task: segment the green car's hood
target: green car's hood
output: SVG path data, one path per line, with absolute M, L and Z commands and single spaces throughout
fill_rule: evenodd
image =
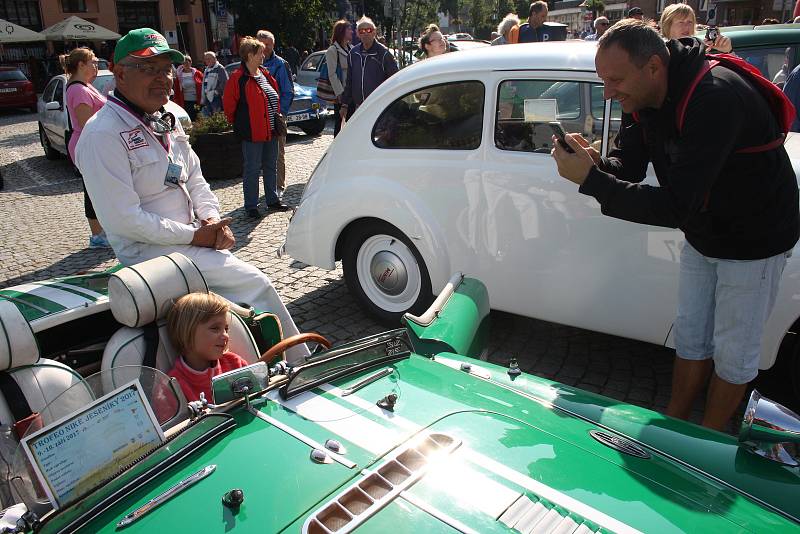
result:
M 370 507 L 368 498 L 355 516 L 363 523 L 359 532 L 451 532 L 455 530 L 482 532 L 524 530 L 523 522 L 546 518 L 550 527 L 582 524 L 587 531 L 642 532 L 723 531 L 784 532 L 798 528 L 797 524 L 762 507 L 736 490 L 643 446 L 646 458 L 625 454 L 592 438 L 590 431 L 604 429 L 586 420 L 572 416 L 550 404 L 459 370 L 457 357 L 430 359 L 414 355 L 393 365 L 395 372 L 345 397 L 341 392 L 377 368 L 283 401 L 273 392 L 259 410 L 319 442 L 336 438 L 347 450 L 343 455 L 358 465 L 351 470 L 338 463 L 318 464 L 310 461 L 310 447 L 275 427 L 240 410 L 234 414 L 238 427 L 111 507 L 85 527 L 90 532 L 114 532 L 115 524 L 127 513 L 205 465 L 217 464 L 217 472 L 125 529 L 130 532 L 179 531 L 227 532 L 235 527 L 238 532 L 297 532 L 305 527 L 311 532 L 324 532 L 315 521 L 327 526 L 354 524 L 334 500 L 365 481 L 421 436 L 432 433 L 451 437 L 455 450 L 427 462 L 427 472 L 395 498 Z M 800 483 L 797 473 L 765 461 L 764 477 L 773 479 L 774 491 L 797 495 Z M 221 505 L 221 495 L 235 487 L 243 490 L 246 500 L 236 514 Z M 398 397 L 394 413 L 380 409 L 374 403 L 393 391 Z M 71 514 L 67 510 L 44 529 L 56 531 Z M 172 441 L 161 454 L 170 454 L 180 450 L 180 440 Z

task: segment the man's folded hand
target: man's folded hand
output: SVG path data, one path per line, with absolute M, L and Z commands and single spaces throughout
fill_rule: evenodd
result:
M 197 229 L 190 244 L 196 246 L 219 249 L 218 244 L 224 244 L 227 240 L 218 241 L 218 233 L 223 233 L 228 232 L 232 241 L 233 235 L 231 231 L 228 227 L 232 221 L 232 218 L 224 218 L 219 221 L 204 225 Z

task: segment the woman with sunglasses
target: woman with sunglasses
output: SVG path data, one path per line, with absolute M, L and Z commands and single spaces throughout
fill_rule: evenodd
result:
M 72 129 L 72 133 L 69 139 L 68 152 L 71 160 L 75 162 L 75 148 L 86 123 L 106 102 L 106 98 L 91 85 L 98 73 L 98 60 L 90 49 L 82 47 L 72 50 L 65 58 L 65 70 L 69 79 L 66 92 L 66 104 Z M 107 248 L 111 246 L 106 238 L 91 201 L 84 186 L 84 210 L 90 229 L 89 248 Z
M 433 57 L 449 52 L 448 42 L 441 32 L 438 26 L 434 24 L 429 24 L 420 37 L 419 42 L 419 47 L 426 59 Z
M 341 97 L 342 105 L 340 111 L 341 119 L 345 120 L 347 116 L 351 115 L 378 86 L 398 71 L 398 66 L 394 57 L 385 46 L 376 41 L 376 26 L 369 17 L 362 17 L 357 23 L 357 34 L 361 42 L 350 51 L 348 58 L 348 70 L 347 83 Z
M 258 211 L 259 191 L 259 174 L 263 173 L 263 181 L 267 208 L 283 212 L 289 208 L 280 202 L 277 191 L 278 136 L 286 133 L 284 128 L 283 133 L 275 130 L 279 123 L 279 88 L 277 82 L 262 65 L 265 58 L 265 44 L 255 38 L 248 36 L 240 40 L 239 53 L 242 60 L 240 67 L 233 72 L 225 87 L 223 94 L 223 108 L 228 121 L 233 125 L 235 134 L 241 139 L 243 163 L 243 183 L 244 205 L 247 215 L 253 218 L 259 218 L 262 214 Z

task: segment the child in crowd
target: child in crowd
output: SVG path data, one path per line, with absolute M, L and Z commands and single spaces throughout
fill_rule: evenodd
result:
M 188 402 L 198 400 L 203 391 L 207 400 L 211 401 L 211 381 L 213 377 L 231 370 L 247 366 L 248 362 L 236 354 L 228 351 L 229 331 L 228 315 L 229 305 L 226 300 L 214 293 L 190 293 L 177 300 L 167 316 L 167 328 L 170 339 L 179 356 L 168 375 L 177 379 Z

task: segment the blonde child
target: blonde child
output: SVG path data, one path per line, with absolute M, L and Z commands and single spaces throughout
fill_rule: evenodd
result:
M 229 330 L 228 316 L 229 304 L 216 293 L 190 293 L 178 299 L 167 315 L 167 328 L 170 339 L 179 356 L 168 375 L 177 379 L 188 402 L 199 400 L 200 393 L 204 392 L 207 399 L 211 401 L 211 378 L 220 374 L 249 365 L 246 361 L 235 353 L 228 352 Z

